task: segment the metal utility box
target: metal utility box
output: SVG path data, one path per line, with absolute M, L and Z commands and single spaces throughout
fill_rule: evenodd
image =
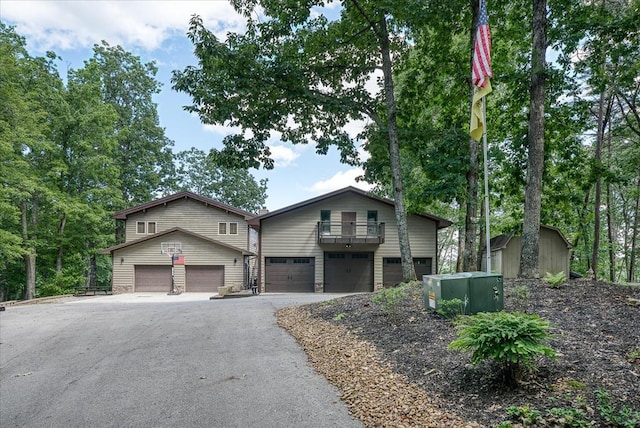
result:
M 441 275 L 424 275 L 423 279 L 425 308 L 435 310 L 440 309 L 440 300 L 460 299 L 463 303 L 463 314 L 474 314 L 480 312 L 496 312 L 504 309 L 503 282 L 503 275 L 481 272 L 466 272 L 457 274 Z

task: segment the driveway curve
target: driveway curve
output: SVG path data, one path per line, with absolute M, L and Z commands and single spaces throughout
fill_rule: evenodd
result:
M 306 356 L 294 340 L 276 325 L 275 311 L 283 307 L 332 299 L 340 295 L 308 294 L 267 294 L 246 298 L 209 300 L 209 295 L 190 293 L 175 296 L 148 293 L 72 299 L 61 303 L 13 306 L 0 313 L 0 427 L 361 427 L 360 423 L 350 416 L 336 389 L 308 364 Z

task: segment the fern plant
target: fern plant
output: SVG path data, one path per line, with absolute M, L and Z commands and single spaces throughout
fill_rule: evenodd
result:
M 552 288 L 558 288 L 563 285 L 566 279 L 566 277 L 564 271 L 561 271 L 555 274 L 554 274 L 547 272 L 546 273 L 544 279 L 545 282 Z
M 546 344 L 550 337 L 550 323 L 535 314 L 525 314 L 517 312 L 498 312 L 496 313 L 483 313 L 457 318 L 456 325 L 458 338 L 449 344 L 450 349 L 472 352 L 471 363 L 476 365 L 486 360 L 492 359 L 500 364 L 503 371 L 503 379 L 506 384 L 516 385 L 524 369 L 534 369 L 536 358 L 541 355 L 555 358 L 555 351 Z

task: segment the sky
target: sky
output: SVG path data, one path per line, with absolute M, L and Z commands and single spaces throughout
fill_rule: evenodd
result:
M 57 65 L 63 79 L 68 69 L 82 69 L 85 60 L 91 59 L 93 45 L 106 41 L 112 46 L 120 45 L 126 50 L 140 57 L 143 63 L 154 61 L 159 69 L 156 78 L 163 84 L 161 92 L 155 98 L 158 108 L 160 124 L 165 130 L 165 135 L 174 142 L 174 152 L 197 148 L 207 152 L 212 148 L 222 148 L 222 138 L 236 131 L 223 125 L 203 125 L 198 117 L 184 111 L 182 107 L 191 103 L 189 96 L 172 90 L 170 80 L 172 71 L 198 64 L 192 53 L 193 47 L 186 36 L 189 19 L 194 14 L 200 15 L 207 28 L 223 39 L 228 32 L 243 32 L 245 19 L 238 15 L 227 0 L 189 1 L 80 0 L 70 1 L 46 0 L 35 1 L 19 0 L 0 0 L 0 19 L 3 23 L 15 26 L 17 33 L 26 38 L 28 52 L 33 56 L 42 56 L 48 51 L 52 51 L 62 58 Z M 363 171 L 359 168 L 340 164 L 338 152 L 334 148 L 326 155 L 316 155 L 313 144 L 295 146 L 280 141 L 277 134 L 272 134 L 269 144 L 275 163 L 274 170 L 250 170 L 256 179 L 268 179 L 266 208 L 272 211 L 347 186 L 355 186 L 368 191 L 372 186 L 355 180 Z M 338 3 L 330 4 L 317 12 L 329 15 L 337 13 Z M 347 130 L 353 137 L 361 130 L 363 123 L 351 123 Z M 361 151 L 363 160 L 367 154 Z

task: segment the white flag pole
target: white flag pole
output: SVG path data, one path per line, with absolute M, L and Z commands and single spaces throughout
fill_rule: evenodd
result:
M 482 98 L 483 128 L 483 146 L 484 168 L 484 184 L 485 206 L 485 222 L 486 244 L 486 272 L 491 274 L 491 262 L 490 239 L 490 230 L 489 207 L 489 198 L 488 175 L 488 159 L 487 136 L 486 111 L 486 96 Z

